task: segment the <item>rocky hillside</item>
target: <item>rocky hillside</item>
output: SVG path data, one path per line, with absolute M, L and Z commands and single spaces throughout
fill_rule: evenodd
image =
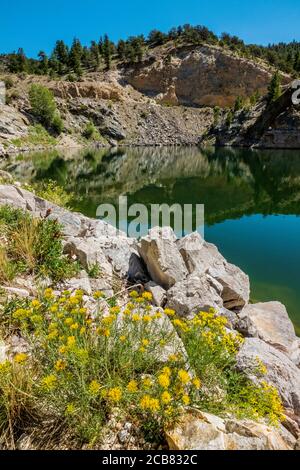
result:
M 221 146 L 254 147 L 288 149 L 300 148 L 300 106 L 292 103 L 292 95 L 294 90 L 288 87 L 280 97 L 274 102 L 269 105 L 265 99 L 259 101 L 256 106 L 248 110 L 241 110 L 235 114 L 232 122 L 228 124 L 225 114 L 218 124 L 212 127 L 207 136 L 199 140 L 203 142 L 206 140 Z
M 254 94 L 265 94 L 274 69 L 263 61 L 247 59 L 234 52 L 216 45 L 188 46 L 175 47 L 172 42 L 149 50 L 141 63 L 133 65 L 118 64 L 109 72 L 89 72 L 78 82 L 67 81 L 62 78 L 54 80 L 44 76 L 5 75 L 1 77 L 9 84 L 7 91 L 7 106 L 0 106 L 0 147 L 2 154 L 38 146 L 38 138 L 32 137 L 30 126 L 35 124 L 28 98 L 28 92 L 32 83 L 38 83 L 50 89 L 54 95 L 64 123 L 64 131 L 55 143 L 68 146 L 87 143 L 82 135 L 86 126 L 92 123 L 100 134 L 97 145 L 179 145 L 196 144 L 201 136 L 207 133 L 213 122 L 213 107 L 218 106 L 224 107 L 232 106 L 238 96 L 248 98 Z M 284 83 L 289 81 L 288 75 L 281 74 Z M 46 142 L 41 142 L 39 146 L 44 147 Z
M 300 417 L 300 344 L 284 306 L 277 302 L 249 304 L 250 285 L 248 276 L 237 267 L 227 262 L 215 246 L 203 241 L 196 232 L 178 240 L 170 228 L 153 228 L 139 243 L 101 221 L 91 219 L 55 206 L 16 185 L 1 185 L 0 192 L 2 231 L 13 214 L 15 224 L 21 215 L 10 211 L 19 208 L 39 220 L 56 220 L 62 225 L 64 253 L 82 264 L 80 273 L 58 285 L 44 278 L 49 288 L 36 300 L 42 278 L 20 275 L 12 282 L 2 284 L 2 313 L 0 319 L 4 341 L 0 345 L 0 365 L 5 373 L 10 373 L 10 361 L 18 368 L 28 360 L 27 372 L 31 370 L 30 362 L 37 352 L 41 356 L 46 341 L 46 363 L 39 366 L 49 372 L 49 347 L 55 357 L 54 372 L 43 378 L 38 405 L 46 398 L 44 414 L 22 428 L 22 421 L 15 421 L 13 445 L 19 448 L 78 448 L 79 444 L 72 432 L 83 432 L 88 420 L 102 420 L 93 401 L 104 385 L 95 380 L 87 383 L 87 402 L 81 431 L 73 417 L 78 411 L 73 401 L 65 403 L 63 393 L 50 393 L 65 373 L 64 387 L 75 377 L 74 386 L 63 391 L 74 400 L 78 399 L 76 375 L 68 372 L 79 366 L 81 380 L 91 380 L 91 370 L 98 378 L 104 360 L 95 363 L 95 338 L 107 337 L 111 348 L 120 348 L 120 341 L 126 341 L 122 328 L 129 334 L 139 321 L 143 322 L 142 348 L 132 356 L 132 361 L 151 348 L 152 367 L 145 373 L 139 362 L 138 375 L 123 388 L 121 375 L 117 377 L 118 385 L 112 388 L 112 377 L 101 397 L 106 414 L 102 436 L 92 434 L 94 444 L 99 437 L 100 449 L 150 448 L 142 431 L 143 420 L 154 419 L 158 426 L 155 437 L 161 436 L 164 448 L 175 449 L 227 449 L 288 450 L 299 449 Z M 71 432 L 60 427 L 59 440 L 49 440 L 38 430 L 53 413 L 51 406 L 56 408 L 50 423 L 55 423 L 55 413 L 65 413 L 64 423 L 73 423 Z M 72 349 L 83 334 L 86 342 L 94 330 L 98 334 L 92 341 L 92 353 L 88 369 L 83 368 L 84 361 L 77 366 L 72 354 L 82 358 L 82 350 Z M 180 419 L 167 425 L 160 421 L 165 404 L 170 402 L 173 379 L 176 392 L 172 401 L 180 410 Z M 66 346 L 61 345 L 57 356 L 56 338 L 60 328 L 72 331 Z M 144 383 L 146 378 L 162 396 L 158 399 L 148 387 L 147 395 L 139 395 L 138 382 Z M 127 276 L 143 290 L 128 297 L 130 290 L 126 284 Z M 178 383 L 172 373 L 177 374 L 178 367 L 178 376 L 184 387 L 181 405 L 178 401 Z M 0 445 L 10 447 L 7 431 L 0 435 Z M 134 349 L 139 329 L 135 330 L 127 351 Z M 114 353 L 113 371 L 118 370 L 117 349 Z M 79 334 L 79 326 L 85 317 L 88 321 Z M 240 386 L 243 400 L 235 402 Z M 2 248 L 12 242 L 7 238 L 2 240 Z M 91 435 L 84 434 L 81 443 L 91 439 Z M 178 353 L 182 358 L 181 367 L 176 364 Z M 196 338 L 188 335 L 198 327 Z M 220 416 L 206 411 L 219 409 Z M 232 379 L 235 383 L 233 396 L 230 386 Z M 236 416 L 244 411 L 248 411 L 242 419 Z M 37 346 L 30 331 L 35 331 Z M 146 300 L 150 300 L 152 305 L 145 307 Z M 189 382 L 197 389 L 192 393 Z M 9 303 L 3 300 L 3 296 L 9 296 Z M 159 331 L 164 340 L 155 336 Z M 99 354 L 108 354 L 102 348 Z M 155 370 L 161 371 L 157 378 Z M 124 411 L 118 406 L 123 403 Z M 100 269 L 95 271 L 96 263 Z
M 130 84 L 143 93 L 156 97 L 158 101 L 172 105 L 203 106 L 213 106 L 228 107 L 233 106 L 237 96 L 248 98 L 255 93 L 265 95 L 273 72 L 272 68 L 262 61 L 255 61 L 243 58 L 238 54 L 217 46 L 205 45 L 196 47 L 188 46 L 177 48 L 171 45 L 167 47 L 156 48 L 147 60 L 139 66 L 125 72 L 125 77 Z M 283 75 L 284 81 L 288 81 L 289 77 Z

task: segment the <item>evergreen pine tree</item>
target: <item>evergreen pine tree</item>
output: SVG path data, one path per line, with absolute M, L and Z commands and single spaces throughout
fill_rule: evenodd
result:
M 273 76 L 269 85 L 268 90 L 268 102 L 271 103 L 277 100 L 281 95 L 281 79 L 280 75 L 278 71 L 276 71 Z
M 102 47 L 105 64 L 107 70 L 110 70 L 111 66 L 111 58 L 112 52 L 111 47 L 111 43 L 107 35 L 108 34 L 105 34 L 103 43 L 103 47 Z
M 45 75 L 48 73 L 49 69 L 49 61 L 47 56 L 45 52 L 44 51 L 40 51 L 38 54 L 38 55 L 40 62 L 40 69 L 41 73 Z

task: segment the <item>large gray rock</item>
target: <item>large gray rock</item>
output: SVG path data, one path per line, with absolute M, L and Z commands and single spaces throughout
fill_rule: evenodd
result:
M 176 237 L 172 229 L 168 227 L 161 228 L 157 227 L 150 230 L 147 236 L 142 238 L 138 247 L 139 253 L 146 265 L 152 280 L 167 290 L 172 287 L 175 283 L 183 280 L 187 277 L 188 272 L 182 257 L 175 243 Z
M 238 327 L 241 332 L 247 336 L 259 338 L 291 357 L 298 348 L 298 342 L 293 325 L 289 317 L 284 305 L 279 302 L 265 302 L 267 303 L 248 304 L 240 313 Z
M 260 359 L 265 365 L 267 369 L 267 374 L 263 377 L 266 381 L 275 386 L 279 393 L 285 407 L 291 410 L 296 416 L 300 417 L 300 371 L 292 361 L 284 354 L 260 339 L 256 338 L 246 338 L 237 356 L 237 364 L 238 370 L 246 373 L 255 383 L 258 379 L 255 375 L 255 368 L 257 368 L 257 359 Z
M 84 269 L 88 271 L 96 265 L 98 265 L 100 270 L 101 274 L 106 276 L 111 277 L 113 273 L 112 265 L 108 262 L 102 249 L 102 245 L 97 238 L 89 237 L 88 239 L 77 237 L 69 237 L 64 247 L 64 252 L 68 254 L 73 257 L 76 256 L 80 262 Z
M 199 233 L 195 232 L 186 236 L 176 243 L 190 274 L 196 272 L 200 274 L 206 273 L 217 280 L 223 286 L 222 295 L 224 307 L 230 310 L 240 310 L 249 302 L 250 288 L 249 277 L 237 267 L 227 262 L 225 258 L 220 253 L 215 245 L 205 242 L 202 238 Z
M 200 311 L 206 311 L 211 307 L 221 309 L 223 304 L 221 296 L 222 292 L 222 286 L 213 278 L 207 275 L 192 274 L 185 280 L 176 283 L 172 288 L 167 291 L 167 306 L 175 310 L 178 315 L 187 317 L 191 317 Z
M 262 423 L 258 423 L 248 420 L 223 419 L 213 415 L 196 410 L 190 410 L 173 426 L 166 430 L 166 437 L 170 450 L 293 450 L 297 440 L 289 433 L 280 426 L 279 428 L 273 428 Z
M 152 281 L 151 281 L 144 285 L 147 292 L 148 291 L 152 294 L 153 302 L 154 305 L 160 307 L 164 305 L 166 300 L 166 292 L 163 288 Z
M 121 277 L 126 277 L 128 272 L 130 258 L 133 253 L 137 254 L 136 247 L 136 240 L 132 238 L 128 238 L 123 236 L 114 236 L 116 237 L 102 238 L 98 239 L 102 250 L 106 258 L 112 267 L 114 272 Z M 89 238 L 87 240 L 89 243 Z

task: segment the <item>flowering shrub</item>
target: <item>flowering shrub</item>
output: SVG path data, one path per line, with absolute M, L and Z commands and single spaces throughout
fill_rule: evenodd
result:
M 9 324 L 18 329 L 29 344 L 28 353 L 18 353 L 11 362 L 7 362 L 0 366 L 6 372 L 0 375 L 0 428 L 13 430 L 15 423 L 10 419 L 17 402 L 11 400 L 11 392 L 21 376 L 24 385 L 17 390 L 27 393 L 18 404 L 17 421 L 30 405 L 30 409 L 38 410 L 39 416 L 46 416 L 64 424 L 80 441 L 92 444 L 101 438 L 101 430 L 111 414 L 116 413 L 123 418 L 130 417 L 158 440 L 164 428 L 175 421 L 188 405 L 209 408 L 209 404 L 216 401 L 212 393 L 216 384 L 228 393 L 223 408 L 233 399 L 229 392 L 235 387 L 231 384 L 235 355 L 241 343 L 240 336 L 227 332 L 224 318 L 215 316 L 214 312 L 198 314 L 191 322 L 179 319 L 172 310 L 166 309 L 164 314 L 150 305 L 151 293 L 145 292 L 140 296 L 135 292 L 131 292 L 131 299 L 124 309 L 114 305 L 105 314 L 102 310 L 102 294 L 96 291 L 94 308 L 85 307 L 83 292 L 77 290 L 74 295 L 67 291 L 58 297 L 48 288 L 41 297 L 14 310 L 8 308 Z M 258 391 L 265 393 L 262 401 L 257 393 L 258 405 L 254 404 L 256 416 L 270 416 L 274 422 L 280 418 L 281 407 L 277 392 L 264 384 Z M 175 331 L 170 324 L 170 320 L 178 330 L 188 354 L 188 358 Z M 232 400 L 233 408 L 238 405 L 239 400 Z

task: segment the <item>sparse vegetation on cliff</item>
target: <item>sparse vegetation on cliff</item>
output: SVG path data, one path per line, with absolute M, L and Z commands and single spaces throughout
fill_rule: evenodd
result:
M 125 40 L 121 39 L 115 44 L 106 34 L 97 41 L 93 40 L 89 47 L 82 45 L 79 39 L 74 39 L 70 47 L 61 40 L 57 41 L 49 58 L 43 50 L 38 53 L 38 60 L 27 58 L 22 47 L 16 52 L 2 56 L 2 61 L 10 72 L 15 73 L 47 74 L 61 76 L 74 73 L 79 79 L 85 71 L 96 71 L 103 67 L 109 70 L 113 62 L 138 63 L 142 61 L 146 51 L 162 45 L 172 41 L 175 47 L 190 44 L 197 46 L 204 44 L 215 44 L 229 49 L 245 57 L 265 60 L 271 65 L 287 73 L 300 74 L 300 43 L 295 41 L 287 44 L 283 43 L 267 46 L 262 46 L 254 44 L 246 45 L 242 39 L 224 32 L 219 37 L 206 27 L 201 25 L 193 26 L 189 24 L 172 28 L 167 34 L 158 30 L 152 30 L 147 38 L 142 35 L 132 36 Z

